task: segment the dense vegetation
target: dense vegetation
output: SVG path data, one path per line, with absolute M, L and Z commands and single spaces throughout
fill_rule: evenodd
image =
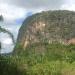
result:
M 17 53 L 14 55 L 9 56 L 11 55 L 1 56 L 0 57 L 0 74 L 3 75 L 17 75 L 15 74 L 20 75 L 75 75 L 75 47 L 74 45 L 70 45 L 66 46 L 61 44 L 55 43 L 57 44 L 34 44 L 26 49 L 24 50 L 22 50 L 22 48 L 18 46 L 17 45 L 18 53 Z M 41 45 L 43 45 L 45 49 L 42 49 L 42 50 L 39 48 L 43 46 Z M 22 52 L 20 51 L 21 49 L 22 51 Z

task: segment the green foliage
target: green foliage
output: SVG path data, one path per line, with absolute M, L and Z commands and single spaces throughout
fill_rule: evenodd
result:
M 22 75 L 74 75 L 75 73 L 75 49 L 74 51 L 75 46 L 74 45 L 70 45 L 66 46 L 58 43 L 54 44 L 54 43 L 52 44 L 40 44 L 36 43 L 38 44 L 34 44 L 27 47 L 26 49 L 22 50 L 21 45 L 20 47 L 19 45 L 15 47 L 18 47 L 16 48 L 23 51 L 21 52 L 15 53 L 14 55 L 6 56 L 0 56 L 0 74 L 3 75 L 17 75 L 15 74 Z M 43 45 L 43 49 L 42 46 L 42 45 Z

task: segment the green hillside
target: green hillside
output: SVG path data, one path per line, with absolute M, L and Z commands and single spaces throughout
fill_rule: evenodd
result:
M 63 10 L 64 11 L 48 11 L 40 13 L 35 14 L 25 19 L 25 20 L 19 31 L 19 32 L 17 40 L 16 45 L 12 54 L 4 55 L 0 55 L 0 75 L 75 75 L 75 44 L 69 43 L 71 44 L 66 45 L 66 43 L 73 38 L 75 38 L 75 12 Z
M 3 75 L 75 75 L 75 47 L 74 45 L 70 45 L 66 46 L 61 44 L 49 44 L 45 45 L 45 50 L 43 51 L 41 51 L 40 46 L 40 44 L 34 44 L 34 45 L 26 49 L 21 49 L 23 48 L 19 47 L 18 48 L 20 52 L 14 55 L 0 56 L 0 74 Z M 36 50 L 37 48 L 37 52 Z M 42 45 L 41 46 L 42 48 Z

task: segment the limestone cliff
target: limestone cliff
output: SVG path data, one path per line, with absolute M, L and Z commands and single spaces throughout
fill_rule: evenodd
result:
M 29 45 L 33 44 L 34 43 L 41 43 L 41 42 L 43 43 L 48 42 L 46 43 L 59 42 L 65 44 L 69 42 L 69 40 L 74 39 L 75 37 L 75 12 L 71 11 L 61 10 L 57 10 L 55 11 L 44 11 L 40 13 L 35 14 L 27 18 L 26 18 L 21 27 L 19 30 L 19 32 L 17 40 L 17 44 L 19 44 L 24 48 L 25 48 Z

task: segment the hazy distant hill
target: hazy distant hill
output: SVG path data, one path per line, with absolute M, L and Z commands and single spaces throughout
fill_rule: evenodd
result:
M 46 43 L 59 42 L 64 44 L 68 43 L 68 41 L 75 38 L 75 12 L 71 11 L 61 10 L 57 10 L 55 11 L 44 11 L 40 13 L 35 14 L 27 18 L 26 18 L 21 27 L 19 31 L 18 37 L 17 40 L 17 44 L 19 44 L 24 48 L 25 48 L 29 45 L 35 43 Z

